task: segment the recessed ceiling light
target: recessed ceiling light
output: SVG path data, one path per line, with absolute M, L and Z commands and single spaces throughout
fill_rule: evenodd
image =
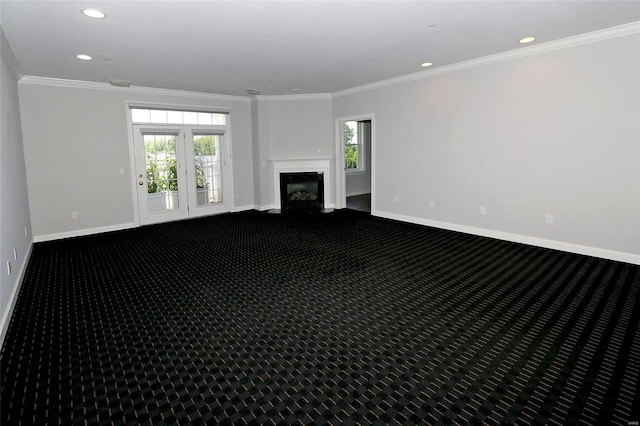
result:
M 531 36 L 520 39 L 519 42 L 521 44 L 525 44 L 530 43 L 536 40 L 536 38 L 532 36 Z
M 429 62 L 424 62 L 426 63 L 422 63 L 421 66 L 422 67 L 429 67 L 433 65 L 433 63 Z
M 86 16 L 93 18 L 100 19 L 106 18 L 106 14 L 99 10 L 95 9 L 82 9 L 82 13 Z
M 88 55 L 84 54 L 83 54 L 76 55 L 77 58 L 82 60 L 86 60 L 87 61 L 92 60 L 92 57 Z

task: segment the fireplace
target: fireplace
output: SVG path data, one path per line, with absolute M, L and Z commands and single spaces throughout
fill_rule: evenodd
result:
M 321 209 L 323 213 L 327 213 L 331 211 L 333 206 L 331 203 L 332 180 L 331 159 L 327 158 L 303 159 L 289 158 L 291 159 L 270 159 L 273 169 L 272 177 L 273 181 L 273 213 L 279 213 L 285 211 L 296 211 L 295 209 L 287 208 L 283 205 L 283 197 L 281 192 L 286 193 L 288 191 L 281 191 L 282 188 L 281 175 L 286 174 L 291 174 L 310 173 L 311 176 L 318 180 L 319 173 L 323 182 L 322 189 L 322 201 L 316 199 L 316 203 L 321 203 Z M 298 211 L 304 211 L 303 208 Z M 289 203 L 286 200 L 285 204 Z
M 290 172 L 288 173 L 280 173 L 280 184 L 281 212 L 287 212 L 320 211 L 324 209 L 324 173 L 320 172 Z

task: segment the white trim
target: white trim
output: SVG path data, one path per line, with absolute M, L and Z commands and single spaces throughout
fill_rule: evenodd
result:
M 15 286 L 9 298 L 7 306 L 0 322 L 0 347 L 2 347 L 6 335 L 8 331 L 8 327 L 17 301 L 18 296 L 24 277 L 25 272 L 32 252 L 33 242 L 31 242 L 28 247 L 22 264 L 19 271 Z
M 371 192 L 366 190 L 363 190 L 359 191 L 348 192 L 345 197 L 350 197 L 363 195 L 370 194 Z
M 443 66 L 402 76 L 379 81 L 355 87 L 332 93 L 332 97 L 336 98 L 362 92 L 436 76 L 492 64 L 526 57 L 582 45 L 630 35 L 640 33 L 640 21 L 632 23 L 548 42 L 533 45 L 495 54 Z
M 616 251 L 553 240 L 544 239 L 535 237 L 461 225 L 457 224 L 426 219 L 386 212 L 377 211 L 374 215 L 385 218 L 448 230 L 513 242 L 578 254 L 591 256 L 610 260 L 623 262 L 640 265 L 640 255 L 636 254 Z
M 252 98 L 256 98 L 257 100 L 278 101 L 294 101 L 317 100 L 332 100 L 332 93 L 313 93 L 311 94 L 305 94 L 283 95 L 270 95 L 266 96 L 264 95 L 252 96 Z
M 332 99 L 357 93 L 395 85 L 402 83 L 421 79 L 504 61 L 516 59 L 553 51 L 630 35 L 640 33 L 640 20 L 631 23 L 539 44 L 523 47 L 509 51 L 470 60 L 464 61 L 406 75 L 354 87 L 331 93 L 300 94 L 267 96 L 263 95 L 253 96 L 245 96 L 227 95 L 190 91 L 146 87 L 140 86 L 122 87 L 112 86 L 108 83 L 93 82 L 23 75 L 16 60 L 11 53 L 4 53 L 8 44 L 6 37 L 2 36 L 2 49 L 3 55 L 19 78 L 20 83 L 30 84 L 115 91 L 126 91 L 130 93 L 149 94 L 186 97 L 204 99 L 241 102 L 249 102 L 253 99 L 260 99 L 272 101 L 311 100 Z
M 24 75 L 16 58 L 12 48 L 7 38 L 3 28 L 0 25 L 0 53 L 7 63 L 9 68 L 13 74 L 17 81 L 20 81 Z
M 370 136 L 371 140 L 371 161 L 368 165 L 371 176 L 371 207 L 373 212 L 376 185 L 375 180 L 375 171 L 374 164 L 376 164 L 376 130 L 376 121 L 374 113 L 368 113 L 359 115 L 335 118 L 335 148 L 336 170 L 335 176 L 336 184 L 336 189 L 335 208 L 340 209 L 346 207 L 346 176 L 343 139 L 344 140 L 342 123 L 348 121 L 362 121 L 371 120 Z M 360 170 L 357 172 L 367 172 Z
M 134 135 L 134 131 L 131 112 L 129 106 L 129 101 L 125 101 L 125 112 L 127 124 L 129 160 L 130 174 L 129 172 L 131 186 L 133 206 L 132 207 L 132 211 L 134 219 L 133 225 L 136 227 L 140 227 L 140 217 L 141 213 L 139 209 L 138 194 L 138 182 L 136 174 L 136 169 Z
M 200 92 L 146 87 L 140 86 L 122 87 L 112 86 L 106 83 L 63 79 L 33 76 L 25 76 L 20 79 L 20 83 L 38 85 L 87 89 L 111 91 L 123 92 L 139 94 L 144 94 L 170 96 L 223 101 L 230 101 L 246 103 L 250 102 L 248 97 L 244 96 L 225 95 Z
M 231 108 L 220 108 L 206 107 L 161 103 L 130 101 L 126 101 L 126 115 L 129 128 L 129 149 L 134 207 L 133 212 L 136 226 L 172 221 L 230 212 L 234 210 L 235 200 L 230 194 L 234 194 L 232 139 Z M 201 132 L 218 134 L 223 136 L 223 171 L 223 203 L 209 206 L 198 206 L 194 204 L 195 194 L 191 192 L 192 188 L 184 183 L 179 186 L 189 189 L 187 195 L 188 204 L 174 213 L 180 213 L 180 217 L 174 217 L 167 212 L 155 214 L 152 220 L 140 198 L 138 180 L 136 176 L 141 166 L 136 160 L 136 138 L 137 133 L 135 129 L 143 129 L 153 132 L 157 131 L 162 132 L 168 129 L 173 129 L 182 135 L 195 134 Z M 165 110 L 184 111 L 200 111 L 214 113 L 227 114 L 225 125 L 212 125 L 149 123 L 133 123 L 131 109 L 136 107 Z M 186 151 L 184 157 L 187 162 L 183 165 L 188 169 L 188 159 L 192 157 Z M 187 179 L 186 175 L 181 174 L 178 179 Z M 185 144 L 182 149 L 189 149 Z
M 255 205 L 244 205 L 246 206 L 241 206 L 233 207 L 230 212 L 231 213 L 235 213 L 244 211 L 257 210 L 258 210 L 258 207 Z
M 34 236 L 34 242 L 42 242 L 56 240 L 60 239 L 77 237 L 90 235 L 109 232 L 124 230 L 138 227 L 137 223 L 131 222 L 127 223 L 102 227 L 85 229 L 45 235 Z
M 127 223 L 116 225 L 112 225 L 103 227 L 86 229 L 59 233 L 35 236 L 33 242 L 36 243 L 70 238 L 79 237 L 104 233 L 138 228 L 143 226 L 133 222 Z M 259 210 L 258 206 L 252 205 L 248 205 L 246 206 L 241 206 L 235 207 L 228 211 L 221 212 L 209 215 L 212 216 L 219 214 L 223 214 L 251 210 Z M 186 218 L 185 220 L 197 218 L 192 216 L 191 218 Z
M 144 109 L 155 110 L 196 112 L 213 113 L 213 114 L 230 115 L 232 109 L 228 107 L 195 106 L 189 105 L 182 105 L 170 103 L 147 102 L 131 101 L 126 101 L 128 110 L 135 109 Z M 177 123 L 142 123 L 136 122 L 136 124 L 179 124 Z M 226 125 L 217 125 L 220 126 L 227 126 Z
M 19 78 L 20 83 L 30 84 L 115 91 L 124 91 L 134 93 L 189 97 L 193 98 L 242 102 L 250 102 L 253 98 L 273 101 L 310 100 L 331 99 L 352 94 L 430 77 L 504 61 L 516 59 L 553 51 L 630 35 L 640 33 L 640 20 L 631 23 L 539 44 L 523 47 L 509 51 L 443 66 L 402 76 L 354 87 L 331 93 L 279 95 L 267 96 L 263 95 L 253 96 L 245 96 L 227 95 L 190 91 L 146 87 L 140 86 L 122 87 L 112 86 L 108 83 L 104 83 L 23 75 L 15 58 L 11 59 L 12 53 L 3 54 L 8 43 L 6 37 L 2 37 L 2 49 L 3 55 Z
M 274 210 L 278 208 L 276 205 L 272 204 L 264 206 L 256 206 L 256 210 L 261 211 L 265 211 Z

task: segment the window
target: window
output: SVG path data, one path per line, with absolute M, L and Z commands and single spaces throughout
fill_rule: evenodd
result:
M 345 168 L 347 172 L 353 172 L 364 171 L 365 169 L 364 143 L 362 122 L 354 121 L 346 121 L 344 124 L 343 131 L 345 155 Z
M 206 112 L 186 111 L 168 110 L 131 108 L 132 123 L 176 124 L 199 125 L 226 125 L 226 114 Z

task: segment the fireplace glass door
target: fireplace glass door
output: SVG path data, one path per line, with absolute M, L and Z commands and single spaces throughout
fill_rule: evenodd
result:
M 315 211 L 324 209 L 324 177 L 323 173 L 313 172 L 295 172 L 293 173 L 280 173 L 280 180 L 281 208 L 282 212 L 307 211 Z

